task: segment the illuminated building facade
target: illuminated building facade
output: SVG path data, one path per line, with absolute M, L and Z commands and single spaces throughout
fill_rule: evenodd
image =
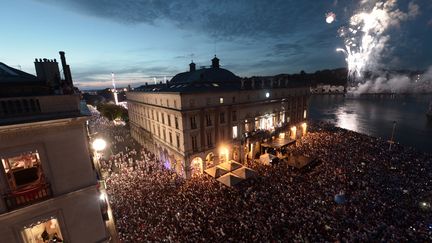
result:
M 109 236 L 103 217 L 103 204 L 100 199 L 95 173 L 89 153 L 86 125 L 87 116 L 81 109 L 79 94 L 74 91 L 69 68 L 62 52 L 61 53 L 64 75 L 65 79 L 61 79 L 57 61 L 44 59 L 35 61 L 37 77 L 0 63 L 0 221 L 0 242 L 60 242 L 108 242 Z
M 291 83 L 284 76 L 243 78 L 239 78 L 231 72 L 219 66 L 219 59 L 215 57 L 212 61 L 212 67 L 197 69 L 194 63 L 190 63 L 190 70 L 176 75 L 168 82 L 155 85 L 144 85 L 127 94 L 129 116 L 132 136 L 146 147 L 151 149 L 167 168 L 174 170 L 185 177 L 189 177 L 195 173 L 200 173 L 207 168 L 226 160 L 244 161 L 253 158 L 260 150 L 260 143 L 278 135 L 296 137 L 306 130 L 301 128 L 306 119 L 309 93 L 309 87 Z M 293 133 L 290 128 L 295 126 L 299 128 Z

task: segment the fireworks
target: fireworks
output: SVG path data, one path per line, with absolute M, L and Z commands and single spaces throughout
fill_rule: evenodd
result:
M 332 12 L 330 12 L 326 14 L 326 21 L 329 25 L 330 24 L 335 21 L 336 17 L 336 14 Z
M 387 1 L 377 1 L 374 6 L 370 6 L 368 11 L 367 1 L 363 1 L 361 8 L 366 10 L 357 13 L 352 16 L 349 21 L 349 26 L 340 28 L 338 32 L 340 37 L 344 39 L 345 48 L 338 48 L 337 51 L 345 54 L 348 67 L 348 75 L 350 79 L 360 78 L 365 71 L 373 71 L 380 68 L 379 62 L 383 52 L 390 38 L 386 31 L 390 26 L 398 26 L 400 22 L 418 14 L 418 6 L 412 3 L 408 4 L 409 12 L 405 13 L 396 8 L 396 0 L 391 0 Z

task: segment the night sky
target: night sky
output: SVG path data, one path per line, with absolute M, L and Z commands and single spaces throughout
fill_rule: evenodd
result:
M 221 65 L 240 76 L 269 75 L 284 73 L 313 72 L 321 69 L 345 67 L 344 57 L 334 49 L 343 45 L 337 31 L 358 8 L 358 0 L 311 0 L 307 1 L 293 0 L 217 0 L 172 0 L 168 1 L 134 0 L 15 0 L 1 3 L 0 23 L 2 23 L 0 44 L 0 62 L 30 73 L 35 73 L 33 64 L 34 58 L 58 58 L 58 50 L 64 50 L 72 71 L 75 84 L 82 88 L 107 87 L 111 85 L 111 72 L 115 72 L 118 86 L 142 84 L 156 76 L 161 81 L 187 69 L 192 58 L 198 66 L 208 66 L 215 53 L 221 60 Z M 391 37 L 388 48 L 383 59 L 389 68 L 406 69 L 425 69 L 432 64 L 432 0 L 422 0 L 404 1 L 400 0 L 397 7 L 405 12 L 410 1 L 420 6 L 417 17 L 404 22 L 389 31 Z M 336 14 L 336 21 L 330 24 L 325 23 L 325 14 L 331 11 Z

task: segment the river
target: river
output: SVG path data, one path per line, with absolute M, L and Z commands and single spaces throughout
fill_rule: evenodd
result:
M 331 122 L 336 126 L 388 140 L 391 138 L 394 121 L 396 121 L 394 136 L 394 140 L 399 143 L 404 145 L 413 147 L 420 151 L 432 153 L 432 121 L 428 121 L 425 114 L 432 99 L 432 95 L 417 94 L 415 95 L 369 95 L 354 97 L 339 95 L 314 95 L 311 97 L 309 117 L 314 120 L 322 120 Z

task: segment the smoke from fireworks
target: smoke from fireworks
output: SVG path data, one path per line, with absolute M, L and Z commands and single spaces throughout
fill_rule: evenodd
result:
M 419 12 L 419 6 L 411 2 L 409 4 L 407 13 L 403 12 L 397 8 L 397 0 L 388 0 L 386 1 L 373 1 L 372 5 L 369 1 L 362 1 L 360 8 L 364 10 L 355 14 L 350 18 L 349 25 L 339 29 L 339 34 L 344 40 L 345 48 L 339 48 L 336 50 L 345 53 L 348 69 L 348 75 L 350 80 L 361 78 L 365 71 L 376 71 L 381 68 L 380 62 L 383 52 L 387 49 L 387 44 L 390 38 L 386 31 L 391 27 L 395 27 L 399 26 L 400 22 L 405 21 L 416 16 Z

